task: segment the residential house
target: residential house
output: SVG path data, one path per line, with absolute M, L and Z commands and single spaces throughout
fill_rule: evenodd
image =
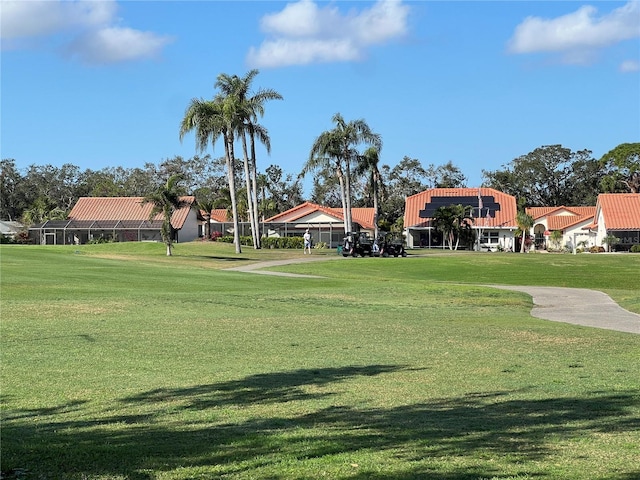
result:
M 25 226 L 19 222 L 13 221 L 8 221 L 2 220 L 0 223 L 0 235 L 7 238 L 14 239 L 21 231 L 25 230 Z
M 534 220 L 533 231 L 535 250 L 560 250 L 565 247 L 572 249 L 580 245 L 586 249 L 596 245 L 596 236 L 584 228 L 592 223 L 596 208 L 595 206 L 559 206 L 557 207 L 530 207 L 525 210 Z M 562 231 L 562 237 L 557 241 L 557 245 L 550 239 L 553 231 Z
M 76 203 L 66 220 L 50 220 L 29 228 L 29 234 L 35 243 L 44 244 L 80 244 L 99 239 L 118 241 L 162 241 L 161 228 L 163 222 L 162 213 L 149 220 L 153 207 L 152 203 L 143 203 L 143 197 L 81 197 Z M 171 223 L 175 231 L 175 241 L 187 242 L 199 238 L 201 218 L 194 205 L 195 197 L 186 196 L 181 198 L 187 204 L 173 213 Z
M 263 235 L 270 237 L 303 236 L 306 229 L 310 229 L 314 244 L 321 242 L 326 243 L 328 247 L 334 248 L 342 244 L 345 233 L 344 217 L 342 208 L 325 207 L 311 202 L 306 202 L 265 220 Z M 352 230 L 366 232 L 372 235 L 374 231 L 374 208 L 352 208 Z
M 427 190 L 406 198 L 404 224 L 407 248 L 424 247 L 444 247 L 443 239 L 436 230 L 433 220 L 434 214 L 439 207 L 453 205 L 460 205 L 471 208 L 473 219 L 471 223 L 471 228 L 476 234 L 478 240 L 474 248 L 478 250 L 513 250 L 517 248 L 514 232 L 518 227 L 516 221 L 517 209 L 515 197 L 491 188 L 437 188 Z
M 606 236 L 612 235 L 617 239 L 612 246 L 613 250 L 628 251 L 634 245 L 640 245 L 640 193 L 621 193 L 617 194 L 599 194 L 592 223 L 585 227 L 586 231 L 595 236 L 596 245 L 604 245 Z

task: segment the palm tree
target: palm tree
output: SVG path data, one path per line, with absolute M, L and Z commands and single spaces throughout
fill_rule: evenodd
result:
M 551 242 L 552 242 L 557 250 L 560 250 L 561 244 L 563 237 L 563 232 L 560 230 L 555 230 L 551 233 L 550 238 Z
M 188 132 L 195 130 L 196 144 L 197 149 L 204 153 L 209 142 L 214 146 L 217 139 L 221 137 L 224 141 L 227 172 L 233 217 L 235 250 L 237 254 L 241 253 L 241 246 L 239 232 L 239 224 L 237 208 L 234 165 L 235 161 L 234 142 L 235 138 L 234 134 L 242 117 L 239 104 L 235 98 L 217 96 L 211 101 L 206 101 L 202 99 L 192 99 L 185 112 L 184 118 L 181 123 L 179 136 L 181 141 Z
M 172 255 L 171 249 L 175 231 L 171 222 L 171 218 L 175 210 L 182 208 L 188 204 L 180 196 L 184 193 L 183 189 L 179 186 L 179 182 L 183 180 L 182 174 L 175 174 L 169 177 L 165 185 L 160 187 L 154 192 L 144 197 L 142 202 L 143 204 L 152 203 L 153 207 L 150 213 L 149 220 L 152 221 L 160 213 L 162 213 L 163 221 L 161 229 L 161 233 L 163 241 L 167 247 L 167 257 Z
M 534 224 L 534 220 L 532 216 L 528 214 L 524 211 L 519 211 L 516 217 L 516 221 L 521 232 L 522 236 L 521 248 L 520 253 L 524 253 L 527 234 L 529 233 Z
M 206 223 L 205 233 L 205 237 L 207 240 L 211 240 L 211 215 L 212 211 L 215 207 L 215 201 L 210 199 L 196 200 L 197 207 L 202 211 L 202 216 Z
M 22 223 L 25 225 L 31 225 L 44 222 L 50 220 L 64 220 L 67 216 L 66 212 L 62 209 L 53 205 L 53 203 L 46 197 L 41 197 L 37 198 L 29 208 L 23 212 L 22 219 Z
M 380 135 L 373 132 L 364 120 L 345 121 L 341 114 L 336 113 L 331 120 L 337 125 L 333 130 L 323 132 L 313 143 L 308 161 L 303 168 L 302 175 L 306 174 L 308 171 L 331 166 L 333 161 L 333 166 L 340 181 L 341 193 L 345 223 L 345 233 L 352 231 L 351 204 L 351 171 L 353 162 L 357 162 L 359 155 L 356 149 L 361 144 L 376 147 L 379 151 L 382 147 L 382 141 Z
M 368 183 L 372 193 L 374 213 L 374 239 L 378 239 L 379 229 L 378 225 L 379 207 L 379 197 L 382 189 L 384 191 L 384 185 L 382 182 L 382 176 L 378 166 L 380 158 L 380 150 L 377 148 L 372 146 L 365 150 L 358 163 L 355 170 L 356 175 L 368 174 Z
M 244 165 L 246 188 L 250 220 L 255 248 L 260 248 L 260 241 L 258 215 L 257 186 L 257 174 L 255 148 L 255 141 L 256 137 L 266 148 L 270 154 L 270 140 L 266 129 L 257 123 L 257 118 L 264 115 L 264 103 L 268 100 L 283 99 L 279 93 L 271 89 L 261 89 L 256 93 L 249 96 L 252 81 L 259 72 L 257 69 L 252 69 L 242 79 L 236 75 L 219 74 L 215 86 L 227 97 L 233 97 L 240 104 L 243 117 L 238 124 L 237 134 L 241 137 L 244 156 Z M 247 136 L 250 144 L 250 157 L 247 148 Z
M 434 214 L 433 221 L 436 227 L 443 235 L 443 247 L 446 238 L 450 250 L 457 250 L 464 228 L 470 228 L 470 224 L 473 220 L 472 215 L 472 207 L 465 207 L 458 204 L 439 207 Z M 455 248 L 454 246 L 455 239 Z

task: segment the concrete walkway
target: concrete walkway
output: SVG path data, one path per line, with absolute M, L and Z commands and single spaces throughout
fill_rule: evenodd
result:
M 603 292 L 587 289 L 554 287 L 516 286 L 487 285 L 496 288 L 523 292 L 532 296 L 534 306 L 531 313 L 533 317 L 549 320 L 631 333 L 640 334 L 640 315 L 628 311 L 622 308 Z
M 553 287 L 484 285 L 488 287 L 522 292 L 531 295 L 534 305 L 530 315 L 537 318 L 597 328 L 607 329 L 636 334 L 640 334 L 640 315 L 628 311 L 620 307 L 607 295 L 602 292 L 586 289 Z M 311 255 L 301 258 L 263 262 L 230 268 L 225 270 L 258 274 L 282 276 L 300 278 L 324 278 L 320 276 L 268 271 L 269 267 L 305 262 L 341 259 L 341 256 L 316 256 Z

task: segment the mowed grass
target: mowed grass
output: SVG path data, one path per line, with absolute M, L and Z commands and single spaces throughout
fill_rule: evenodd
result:
M 640 255 L 520 255 L 516 254 L 412 255 L 408 258 L 339 258 L 332 252 L 319 252 L 332 260 L 277 268 L 326 278 L 290 278 L 225 271 L 223 267 L 300 256 L 303 252 L 246 250 L 238 256 L 229 245 L 195 243 L 178 245 L 172 258 L 165 257 L 162 244 L 122 244 L 68 247 L 1 246 L 2 478 L 65 479 L 421 479 L 631 479 L 640 477 L 640 335 L 581 327 L 531 318 L 530 296 L 481 286 L 488 284 L 554 285 L 603 289 L 631 310 L 640 311 Z

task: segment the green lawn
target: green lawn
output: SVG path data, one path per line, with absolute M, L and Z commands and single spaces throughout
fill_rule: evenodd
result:
M 172 258 L 164 257 L 164 245 L 150 243 L 55 247 L 1 246 L 1 479 L 390 479 L 634 479 L 640 475 L 640 335 L 574 326 L 531 318 L 528 295 L 478 286 L 484 284 L 560 285 L 603 290 L 629 309 L 640 313 L 640 255 L 431 254 L 401 258 L 352 258 L 279 267 L 283 271 L 320 275 L 326 278 L 301 279 L 223 271 L 224 266 L 303 255 L 301 251 L 249 250 L 237 256 L 230 245 L 195 243 L 177 245 Z M 335 258 L 335 252 L 316 252 Z

